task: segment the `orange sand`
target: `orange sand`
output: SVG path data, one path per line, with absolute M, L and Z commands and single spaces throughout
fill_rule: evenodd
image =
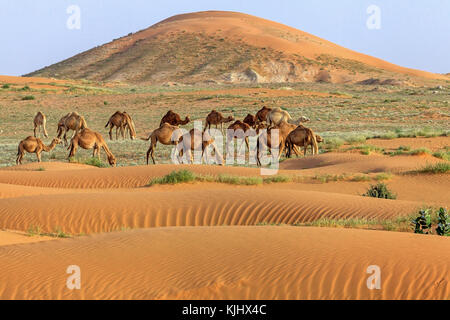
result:
M 0 247 L 0 296 L 4 299 L 450 299 L 449 257 L 440 253 L 450 251 L 450 242 L 444 238 L 393 232 L 297 227 L 204 227 L 192 228 L 181 227 L 136 230 L 32 244 Z M 66 288 L 67 270 L 68 265 L 78 265 L 81 270 L 81 289 L 72 291 Z M 369 276 L 366 271 L 372 264 L 381 268 L 381 290 L 368 290 L 366 283 Z

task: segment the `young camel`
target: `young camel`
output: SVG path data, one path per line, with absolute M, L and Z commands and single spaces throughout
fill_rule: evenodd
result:
M 26 152 L 31 153 L 35 153 L 39 163 L 41 160 L 41 151 L 49 152 L 54 149 L 56 145 L 61 143 L 61 140 L 57 138 L 53 139 L 50 145 L 46 146 L 40 138 L 32 137 L 34 136 L 29 136 L 23 140 L 19 143 L 17 156 L 16 160 L 16 164 L 22 164 L 22 160 Z
M 81 116 L 76 112 L 71 112 L 73 113 L 69 113 L 63 117 L 62 117 L 58 123 L 57 137 L 60 138 L 64 132 L 64 145 L 68 145 L 67 138 L 67 132 L 72 129 L 74 132 L 73 136 L 72 134 L 72 138 L 81 130 L 87 128 L 87 124 L 83 116 Z
M 183 120 L 182 121 L 180 115 L 176 113 L 171 110 L 170 109 L 162 119 L 160 123 L 160 126 L 165 123 L 167 123 L 174 126 L 185 125 L 189 123 L 190 121 L 189 115 L 185 117 L 185 120 Z
M 306 117 L 302 116 L 296 121 L 294 121 L 288 112 L 278 107 L 273 109 L 267 114 L 266 121 L 270 129 L 270 127 L 279 125 L 282 121 L 289 123 L 298 125 L 304 122 L 306 122 L 310 121 L 310 119 Z
M 323 140 L 321 137 L 314 134 L 314 132 L 310 129 L 301 125 L 300 125 L 287 136 L 286 141 L 287 153 L 287 157 L 290 158 L 292 150 L 294 150 L 294 152 L 298 157 L 299 153 L 295 150 L 295 146 L 304 147 L 304 156 L 306 156 L 307 148 L 311 144 L 312 154 L 318 154 L 318 141 L 317 137 L 319 137 L 321 142 Z
M 177 145 L 182 133 L 180 129 L 179 131 L 179 127 L 171 125 L 167 123 L 163 123 L 159 128 L 155 130 L 146 138 L 141 138 L 142 140 L 147 141 L 151 140 L 150 146 L 147 152 L 146 161 L 147 159 L 147 166 L 149 163 L 149 155 L 152 159 L 154 165 L 155 164 L 154 151 L 158 142 L 164 145 Z
M 123 139 L 125 139 L 124 131 L 126 127 L 128 131 L 131 139 L 134 140 L 136 137 L 136 133 L 134 123 L 130 115 L 124 111 L 125 112 L 116 111 L 110 118 L 105 126 L 105 128 L 110 127 L 109 134 L 110 140 L 113 140 L 112 133 L 114 127 L 116 127 L 116 140 L 118 140 L 118 130 L 120 130 L 120 133 Z
M 111 152 L 101 134 L 92 130 L 85 128 L 76 133 L 72 139 L 69 147 L 70 151 L 68 158 L 72 158 L 76 154 L 78 146 L 86 150 L 93 149 L 93 158 L 97 155 L 100 160 L 100 148 L 103 148 L 107 156 L 109 164 L 114 167 L 116 164 L 116 159 Z
M 206 123 L 203 132 L 207 131 L 206 130 L 211 128 L 211 125 L 215 125 L 217 130 L 217 128 L 220 123 L 222 134 L 224 134 L 224 131 L 223 124 L 229 122 L 234 121 L 234 117 L 233 116 L 229 116 L 225 118 L 222 114 L 222 113 L 215 111 L 217 110 L 212 110 L 208 115 L 206 118 Z
M 41 127 L 42 127 L 44 136 L 47 138 L 48 138 L 48 134 L 46 128 L 46 116 L 40 111 L 39 110 L 35 117 L 33 123 L 34 121 L 34 137 L 37 137 L 37 129 L 39 129 L 39 135 L 41 131 Z
M 179 142 L 177 145 L 176 149 L 179 156 L 179 162 L 181 162 L 181 158 L 183 155 L 185 149 L 191 164 L 193 161 L 193 156 L 192 152 L 197 151 L 202 151 L 201 158 L 203 158 L 204 152 L 209 145 L 213 146 L 217 159 L 219 164 L 223 164 L 223 160 L 214 143 L 215 142 L 214 138 L 210 136 L 207 132 L 203 132 L 197 129 L 191 129 L 190 132 L 180 137 Z M 206 156 L 206 161 L 208 164 L 208 159 Z

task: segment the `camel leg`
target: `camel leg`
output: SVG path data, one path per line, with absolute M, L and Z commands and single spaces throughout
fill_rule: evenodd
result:
M 16 160 L 16 164 L 22 164 L 22 160 L 24 156 L 24 151 L 19 149 L 19 150 Z
M 36 156 L 39 163 L 41 162 L 41 151 L 36 151 Z
M 63 138 L 64 140 L 64 145 L 66 146 L 68 144 L 67 137 L 67 130 L 65 130 Z
M 154 164 L 155 164 L 154 155 L 153 157 L 155 146 L 156 148 L 157 141 L 156 139 L 152 138 L 151 144 L 147 152 L 147 166 L 149 163 L 149 156 L 151 156 L 153 163 Z
M 285 147 L 285 143 L 281 143 L 279 146 L 279 150 L 278 159 L 279 161 L 281 157 L 283 152 L 284 152 Z
M 152 146 L 150 156 L 151 154 L 151 157 L 154 165 L 155 164 L 156 164 L 154 157 L 154 150 L 156 146 L 156 142 L 154 146 Z
M 45 137 L 48 138 L 48 133 L 46 129 L 45 122 L 43 125 L 43 132 Z
M 111 123 L 109 133 L 110 140 L 113 140 L 112 134 L 113 126 Z
M 146 157 L 146 162 L 148 166 L 149 163 L 149 156 L 151 151 L 153 147 L 151 144 L 147 152 Z
M 71 146 L 69 156 L 68 158 L 70 159 L 71 158 L 76 154 L 77 148 L 77 142 L 76 142 L 73 140 L 72 139 Z
M 37 126 L 35 124 L 34 129 L 34 137 L 38 137 L 36 135 L 36 130 Z

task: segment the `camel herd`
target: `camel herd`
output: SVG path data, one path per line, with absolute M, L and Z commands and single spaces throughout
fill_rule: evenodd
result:
M 244 142 L 248 150 L 250 151 L 248 137 L 257 137 L 256 152 L 257 165 L 261 165 L 260 159 L 264 150 L 274 148 L 278 150 L 278 158 L 285 152 L 287 157 L 291 157 L 293 151 L 298 157 L 300 153 L 298 148 L 303 147 L 305 156 L 309 145 L 313 154 L 318 154 L 318 143 L 323 142 L 322 138 L 311 130 L 302 124 L 311 120 L 303 116 L 294 121 L 287 111 L 277 108 L 269 108 L 265 106 L 254 115 L 249 114 L 242 120 L 237 120 L 232 116 L 225 116 L 220 112 L 213 110 L 207 115 L 204 130 L 192 129 L 187 133 L 181 133 L 179 126 L 188 124 L 191 120 L 187 115 L 183 121 L 180 115 L 170 110 L 162 117 L 159 128 L 150 133 L 147 138 L 140 139 L 151 142 L 146 157 L 148 165 L 150 156 L 155 165 L 154 153 L 157 143 L 176 146 L 176 152 L 180 157 L 185 152 L 189 153 L 192 162 L 192 150 L 202 150 L 202 157 L 206 148 L 212 144 L 217 156 L 217 149 L 214 143 L 214 138 L 210 135 L 211 125 L 221 129 L 224 135 L 224 124 L 232 122 L 227 129 L 227 144 L 236 139 L 241 141 L 241 148 Z M 48 152 L 54 149 L 56 145 L 64 143 L 69 151 L 69 159 L 76 155 L 78 147 L 88 150 L 93 148 L 93 157 L 98 156 L 100 159 L 100 148 L 105 151 L 110 166 L 116 166 L 116 159 L 101 134 L 88 128 L 85 118 L 76 112 L 68 113 L 60 119 L 57 125 L 57 135 L 47 147 L 38 136 L 42 131 L 44 136 L 48 137 L 46 126 L 46 116 L 39 110 L 34 119 L 34 136 L 29 136 L 19 143 L 16 163 L 21 165 L 25 152 L 34 153 L 40 163 L 42 151 Z M 109 131 L 110 140 L 113 140 L 113 129 L 116 129 L 115 135 L 117 140 L 120 136 L 124 139 L 127 131 L 131 140 L 136 139 L 136 131 L 133 119 L 127 112 L 116 111 L 109 119 L 105 126 Z M 67 140 L 67 134 L 70 130 L 74 131 L 69 144 Z M 272 136 L 272 130 L 278 130 L 276 135 Z

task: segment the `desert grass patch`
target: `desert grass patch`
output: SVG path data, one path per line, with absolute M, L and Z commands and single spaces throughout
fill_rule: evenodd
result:
M 348 148 L 347 150 L 359 150 L 361 154 L 365 155 L 369 155 L 374 152 L 379 153 L 385 152 L 384 151 L 384 149 L 376 146 L 370 145 L 359 145 L 361 146 L 356 146 Z
M 313 227 L 342 228 L 376 230 L 403 232 L 411 232 L 411 220 L 415 217 L 414 213 L 409 215 L 401 216 L 389 219 L 369 218 L 348 218 L 336 219 L 324 217 L 313 221 L 305 222 L 297 222 L 289 226 Z M 263 222 L 258 222 L 257 226 L 286 226 L 286 224 Z
M 197 176 L 192 172 L 188 170 L 180 170 L 178 171 L 174 171 L 160 178 L 155 178 L 150 181 L 149 185 L 162 184 L 174 184 L 191 182 L 196 180 Z
M 433 153 L 433 156 L 437 158 L 449 161 L 450 159 L 450 147 L 447 147 L 442 150 L 437 151 Z
M 88 165 L 93 166 L 100 168 L 107 168 L 108 166 L 108 164 L 107 164 L 100 159 L 93 157 L 88 159 L 84 159 L 73 157 L 72 157 L 68 159 L 70 163 L 76 163 Z
M 46 236 L 44 237 L 64 238 L 69 238 L 73 237 L 72 235 L 63 231 L 61 227 L 57 227 L 51 232 L 44 232 L 42 228 L 39 226 L 34 225 L 30 225 L 27 230 L 26 233 L 27 236 L 32 237 L 36 236 L 41 237 Z
M 277 183 L 284 183 L 293 181 L 292 177 L 280 175 L 270 176 L 265 177 L 259 176 L 239 176 L 227 174 L 220 174 L 216 176 L 210 175 L 202 175 L 196 174 L 188 170 L 182 169 L 184 170 L 174 171 L 162 177 L 153 178 L 149 183 L 148 186 L 152 186 L 158 184 L 173 184 L 195 182 L 211 182 L 228 184 L 235 185 L 257 185 Z
M 344 146 L 345 141 L 344 139 L 337 137 L 331 137 L 325 139 L 325 143 L 323 145 L 323 149 L 327 150 L 328 151 L 333 151 L 339 149 L 343 144 Z
M 450 162 L 439 162 L 441 163 L 429 164 L 426 165 L 420 169 L 416 171 L 411 172 L 413 173 L 424 173 L 439 174 L 448 173 L 450 170 Z
M 420 148 L 410 151 L 409 154 L 412 155 L 419 155 L 428 154 L 432 154 L 432 152 L 427 148 L 422 147 L 424 148 Z
M 363 195 L 363 196 L 377 198 L 385 199 L 389 199 L 393 200 L 397 198 L 396 194 L 395 194 L 390 190 L 389 189 L 386 184 L 385 184 L 381 182 L 374 185 L 370 185 L 370 186 L 367 191 Z

